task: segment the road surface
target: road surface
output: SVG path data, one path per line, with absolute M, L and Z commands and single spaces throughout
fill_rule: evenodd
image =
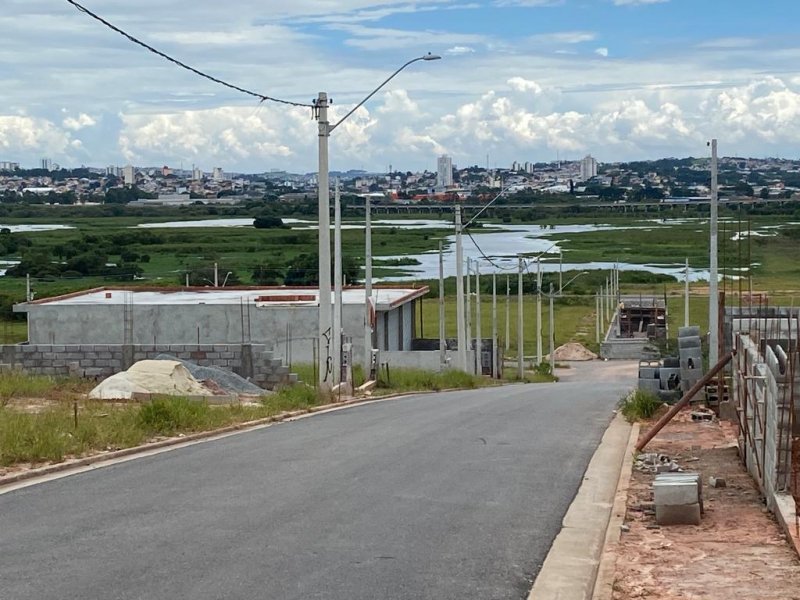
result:
M 478 600 L 525 598 L 582 478 L 583 473 L 612 415 L 612 408 L 633 379 L 613 376 L 610 381 L 580 380 L 551 385 L 519 385 L 493 389 L 414 396 L 324 414 L 99 469 L 0 494 L 0 597 L 12 600 L 212 599 L 385 600 L 391 599 Z

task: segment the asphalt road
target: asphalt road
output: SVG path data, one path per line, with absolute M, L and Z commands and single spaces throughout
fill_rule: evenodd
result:
M 391 599 L 480 600 L 525 598 L 582 478 L 583 473 L 612 415 L 611 408 L 633 380 L 619 378 L 615 381 L 532 385 L 409 397 L 328 413 L 120 464 L 0 494 L 0 597 L 6 600 L 37 599 L 267 599 L 386 600 Z

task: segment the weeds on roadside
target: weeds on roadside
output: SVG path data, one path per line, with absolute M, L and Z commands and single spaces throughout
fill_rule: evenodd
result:
M 662 402 L 652 393 L 644 390 L 637 389 L 621 399 L 619 406 L 620 411 L 625 418 L 630 422 L 647 419 L 651 418 L 661 406 Z
M 0 407 L 5 406 L 15 397 L 38 397 L 43 395 L 55 387 L 56 381 L 52 378 L 44 376 L 30 375 L 20 370 L 15 369 L 0 373 Z

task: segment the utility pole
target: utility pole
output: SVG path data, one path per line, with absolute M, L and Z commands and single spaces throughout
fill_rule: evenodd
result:
M 371 371 L 372 363 L 372 351 L 373 345 L 372 340 L 373 336 L 372 323 L 374 313 L 372 305 L 372 250 L 371 227 L 371 200 L 368 195 L 365 200 L 365 296 L 364 319 L 364 357 L 363 364 L 365 377 L 368 378 Z
M 554 374 L 555 365 L 554 350 L 555 334 L 554 311 L 554 292 L 553 285 L 551 282 L 549 288 L 550 289 L 549 298 L 549 343 L 550 365 L 550 370 L 551 374 Z
M 482 330 L 481 307 L 480 284 L 480 272 L 479 268 L 480 264 L 476 259 L 475 264 L 476 316 L 476 345 L 475 354 L 476 375 L 482 375 Z
M 510 278 L 507 274 L 506 279 L 506 287 L 505 320 L 505 349 L 508 350 L 510 349 Z
M 342 329 L 342 282 L 341 211 L 339 181 L 337 177 L 335 181 L 334 208 L 334 301 L 333 324 L 333 334 L 331 338 L 333 345 L 333 376 L 332 381 L 334 385 L 341 383 L 341 351 Z
M 471 259 L 467 257 L 466 272 L 466 335 L 468 350 L 472 343 L 472 324 L 471 279 Z M 474 374 L 474 359 L 469 366 L 471 372 Z
M 523 312 L 523 259 L 521 255 L 518 255 L 518 273 L 517 326 L 517 347 L 518 351 L 517 378 L 523 381 L 524 377 L 523 335 L 523 321 L 524 317 Z
M 600 311 L 600 299 L 599 294 L 595 293 L 596 315 L 596 343 L 600 345 L 601 334 Z
M 319 288 L 318 292 L 319 310 L 317 342 L 319 348 L 318 357 L 319 367 L 318 371 L 320 390 L 330 389 L 328 365 L 332 335 L 331 286 L 331 272 L 329 173 L 328 147 L 330 134 L 330 127 L 328 119 L 328 98 L 326 92 L 320 92 L 316 104 L 318 115 L 318 202 L 319 250 L 318 270 Z
M 443 241 L 439 241 L 439 335 L 440 365 L 443 370 L 446 363 L 445 321 L 445 304 L 444 281 Z
M 717 139 L 711 139 L 711 209 L 710 222 L 710 266 L 709 289 L 709 365 L 714 365 L 719 361 L 718 350 L 719 299 L 718 288 L 718 172 Z
M 563 252 L 559 247 L 559 295 L 563 294 Z
M 218 282 L 218 263 L 214 262 L 214 286 L 215 288 L 219 287 Z
M 690 295 L 689 268 L 689 260 L 690 259 L 686 258 L 685 275 L 685 296 L 684 319 L 684 326 L 689 328 L 690 314 L 689 299 Z
M 493 379 L 497 379 L 497 353 L 498 349 L 497 338 L 497 299 L 496 274 L 494 271 L 492 274 L 492 362 L 491 375 Z
M 461 206 L 456 204 L 455 209 L 456 251 L 456 277 L 457 299 L 457 329 L 459 364 L 459 369 L 465 372 L 467 371 L 467 339 L 465 329 L 465 306 L 463 274 L 463 255 L 462 232 L 462 221 Z
M 541 291 L 542 283 L 541 264 L 540 259 L 537 259 L 537 326 L 536 330 L 537 352 L 537 366 L 543 362 L 542 337 L 542 300 Z
M 30 275 L 28 272 L 26 275 L 26 302 L 32 302 L 31 283 Z

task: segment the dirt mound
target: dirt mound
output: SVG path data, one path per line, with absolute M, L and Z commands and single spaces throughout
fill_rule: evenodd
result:
M 554 352 L 554 357 L 556 361 L 587 361 L 596 359 L 599 357 L 580 343 L 572 342 L 558 347 Z

